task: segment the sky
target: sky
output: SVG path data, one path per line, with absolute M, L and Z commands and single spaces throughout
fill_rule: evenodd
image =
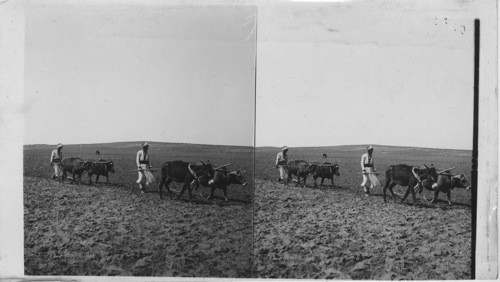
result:
M 223 6 L 189 6 L 122 4 L 107 5 L 96 3 L 69 5 L 51 1 L 29 5 L 26 11 L 25 65 L 25 144 L 71 144 L 145 140 L 152 141 L 233 145 L 253 145 L 255 120 L 255 146 L 324 146 L 368 144 L 463 149 L 472 149 L 473 103 L 473 20 L 468 10 L 455 1 L 390 2 L 304 3 L 280 3 L 273 5 Z
M 342 3 L 302 3 L 259 7 L 258 36 L 256 139 L 256 146 L 320 146 L 362 144 L 375 144 L 437 148 L 472 149 L 473 107 L 473 19 L 465 10 L 452 6 L 438 7 L 443 1 L 435 3 L 423 3 L 421 7 L 409 7 L 389 2 L 385 5 L 364 2 Z
M 206 7 L 194 6 L 126 5 L 119 4 L 107 5 L 97 3 L 68 5 L 45 1 L 44 4 L 34 2 L 26 6 L 25 61 L 25 144 L 72 144 L 146 140 L 150 141 L 239 145 L 253 146 L 255 97 L 255 58 L 256 54 L 255 33 L 255 7 L 247 6 L 232 7 L 216 6 Z

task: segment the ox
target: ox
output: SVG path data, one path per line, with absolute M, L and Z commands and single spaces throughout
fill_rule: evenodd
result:
M 334 164 L 327 162 L 324 163 L 319 165 L 316 165 L 313 172 L 314 186 L 315 187 L 316 187 L 316 183 L 318 178 L 321 178 L 321 182 L 320 187 L 323 187 L 324 179 L 330 179 L 332 183 L 332 186 L 334 186 L 334 175 L 336 176 L 340 176 L 339 168 L 337 164 Z
M 446 170 L 438 173 L 437 182 L 430 187 L 425 186 L 425 188 L 429 190 L 434 191 L 434 197 L 430 203 L 436 203 L 437 199 L 440 192 L 446 193 L 449 205 L 452 205 L 451 200 L 451 191 L 455 188 L 464 188 L 468 191 L 471 187 L 465 175 L 465 174 L 452 175 L 450 170 Z
M 167 189 L 167 194 L 170 194 L 169 184 L 174 181 L 176 182 L 183 183 L 183 187 L 177 198 L 179 199 L 188 187 L 189 198 L 192 198 L 192 187 L 198 187 L 198 183 L 209 188 L 209 181 L 213 178 L 214 172 L 213 167 L 208 160 L 206 164 L 202 162 L 199 164 L 193 164 L 178 160 L 164 163 L 161 168 L 161 180 L 159 184 L 159 190 L 160 198 L 163 199 L 162 190 L 164 184 Z
M 383 195 L 384 201 L 386 204 L 386 191 L 388 188 L 394 198 L 395 195 L 392 189 L 396 185 L 406 186 L 408 187 L 404 196 L 401 201 L 402 204 L 411 191 L 414 203 L 416 201 L 415 192 L 415 187 L 418 186 L 417 188 L 423 185 L 422 181 L 426 182 L 426 186 L 436 181 L 437 177 L 437 172 L 432 164 L 430 168 L 425 165 L 424 164 L 425 168 L 421 168 L 409 166 L 404 164 L 397 165 L 391 165 L 386 172 L 386 181 L 383 190 Z
M 109 172 L 114 173 L 115 173 L 114 164 L 112 161 L 100 160 L 99 161 L 92 163 L 88 170 L 89 182 L 89 186 L 92 182 L 92 177 L 95 173 L 96 179 L 95 183 L 97 184 L 98 182 L 99 176 L 105 176 L 106 178 L 107 183 L 109 184 Z
M 81 178 L 82 174 L 90 168 L 93 162 L 87 161 L 82 160 L 84 159 L 73 157 L 70 158 L 64 158 L 61 163 L 61 165 L 63 172 L 63 178 L 67 178 L 66 177 L 67 172 L 70 172 L 72 175 L 72 179 L 70 183 L 71 184 L 76 180 L 75 176 L 78 176 L 80 185 L 81 183 Z
M 287 162 L 286 166 L 287 166 L 288 177 L 286 183 L 288 186 L 288 182 L 292 179 L 292 175 L 296 175 L 297 177 L 297 183 L 296 185 L 297 187 L 300 183 L 301 176 L 303 179 L 304 188 L 306 185 L 306 178 L 307 178 L 309 174 L 313 173 L 316 167 L 316 165 L 309 164 L 308 162 L 301 160 L 292 160 Z
M 213 180 L 208 181 L 211 188 L 210 194 L 206 199 L 212 199 L 216 188 L 222 189 L 224 194 L 225 201 L 228 202 L 227 193 L 227 187 L 232 184 L 240 184 L 246 187 L 247 183 L 243 174 L 240 170 L 234 171 L 229 171 L 225 167 L 221 167 L 214 170 L 214 176 Z

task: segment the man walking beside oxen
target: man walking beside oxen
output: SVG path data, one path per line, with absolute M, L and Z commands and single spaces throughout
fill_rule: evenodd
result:
M 275 166 L 279 171 L 280 175 L 278 179 L 278 182 L 283 182 L 286 186 L 287 184 L 287 177 L 288 177 L 286 169 L 286 165 L 288 161 L 288 157 L 287 152 L 288 152 L 288 148 L 289 147 L 285 146 L 281 149 L 283 150 L 277 154 Z
M 63 159 L 62 153 L 63 145 L 59 142 L 56 149 L 51 152 L 50 163 L 50 165 L 54 167 L 54 174 L 51 179 L 56 179 L 56 178 L 62 181 L 63 173 L 63 171 L 61 165 L 62 157 Z
M 151 168 L 150 164 L 148 151 L 149 145 L 146 141 L 142 145 L 142 149 L 137 152 L 136 161 L 137 166 L 138 170 L 138 178 L 137 182 L 142 193 L 144 193 L 146 185 L 148 186 L 155 181 L 154 176 L 151 171 L 152 167 Z
M 361 158 L 361 166 L 363 177 L 363 181 L 361 185 L 363 188 L 366 196 L 370 196 L 370 189 L 374 188 L 381 185 L 377 178 L 375 174 L 374 162 L 373 153 L 373 147 L 368 145 L 367 149 L 367 153 L 363 154 Z

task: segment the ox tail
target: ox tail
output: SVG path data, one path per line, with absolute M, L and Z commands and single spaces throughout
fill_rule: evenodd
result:
M 197 178 L 196 174 L 193 168 L 192 169 L 193 164 L 188 164 L 188 169 L 191 174 L 196 178 Z
M 412 167 L 412 172 L 414 176 L 417 180 L 420 184 L 420 179 L 416 170 L 417 170 L 417 167 Z
M 416 170 L 418 169 L 416 167 L 412 167 L 412 169 L 411 170 L 413 175 L 417 181 L 417 183 L 414 188 L 417 193 L 420 193 L 421 191 L 421 189 L 423 189 L 421 181 Z
M 194 178 L 192 182 L 190 183 L 191 187 L 192 188 L 196 188 L 197 190 L 198 184 L 199 180 L 200 181 L 196 173 L 193 168 L 194 164 L 188 164 L 188 169 L 190 173 L 191 173 Z
M 392 165 L 391 165 L 386 172 L 386 182 L 390 182 L 392 179 L 392 173 L 390 173 L 394 170 L 394 166 Z
M 386 172 L 386 176 L 385 183 L 383 189 L 383 195 L 384 203 L 387 203 L 386 194 L 386 192 L 391 182 L 391 172 L 393 169 L 393 167 L 392 164 Z
M 169 163 L 168 162 L 163 165 L 162 166 L 160 170 L 160 175 L 161 179 L 165 179 L 167 177 L 167 173 L 169 165 Z

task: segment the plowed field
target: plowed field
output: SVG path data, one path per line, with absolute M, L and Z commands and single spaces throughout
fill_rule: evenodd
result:
M 97 159 L 91 154 L 99 149 L 103 159 L 114 160 L 116 173 L 110 176 L 111 184 L 75 185 L 66 181 L 62 184 L 49 179 L 53 170 L 48 164 L 51 148 L 25 147 L 24 194 L 25 275 L 100 275 L 147 276 L 251 277 L 252 265 L 252 246 L 253 148 L 233 147 L 160 144 L 153 143 L 150 147 L 151 163 L 158 169 L 164 161 L 180 159 L 195 162 L 210 160 L 215 166 L 232 162 L 231 168 L 244 170 L 249 186 L 231 185 L 228 190 L 229 203 L 224 201 L 222 191 L 216 191 L 214 200 L 206 200 L 209 188 L 201 188 L 192 201 L 188 200 L 187 192 L 180 201 L 173 197 L 160 200 L 157 190 L 157 184 L 148 188 L 149 192 L 141 195 L 136 186 L 135 154 L 140 146 L 136 144 L 120 143 L 101 145 L 65 146 L 63 155 Z M 179 193 L 182 186 L 179 182 L 170 186 Z M 84 183 L 88 180 L 87 176 L 82 176 Z
M 339 164 L 341 175 L 335 179 L 335 188 L 328 180 L 323 188 L 312 188 L 313 184 L 311 176 L 305 189 L 292 183 L 287 187 L 276 182 L 278 173 L 273 164 L 277 152 L 269 149 L 258 149 L 256 156 L 256 176 L 254 230 L 254 261 L 257 277 L 272 278 L 374 279 L 378 280 L 397 279 L 471 279 L 471 212 L 470 191 L 456 189 L 452 191 L 453 206 L 448 206 L 445 195 L 441 194 L 438 203 L 432 205 L 417 195 L 417 202 L 413 204 L 410 196 L 402 205 L 399 199 L 389 198 L 388 203 L 384 204 L 381 189 L 374 189 L 372 197 L 366 197 L 361 187 L 360 160 L 362 146 L 344 148 L 307 148 L 290 150 L 290 159 L 304 159 L 312 162 L 321 160 L 322 153 L 327 153 L 331 160 Z M 389 165 L 403 163 L 413 165 L 432 164 L 441 169 L 457 166 L 454 172 L 465 172 L 470 180 L 471 152 L 459 151 L 384 147 L 375 149 L 376 169 L 383 172 Z M 402 196 L 406 188 L 396 186 L 394 191 Z M 383 185 L 386 179 L 382 174 L 379 179 Z M 427 199 L 433 195 L 427 192 Z

